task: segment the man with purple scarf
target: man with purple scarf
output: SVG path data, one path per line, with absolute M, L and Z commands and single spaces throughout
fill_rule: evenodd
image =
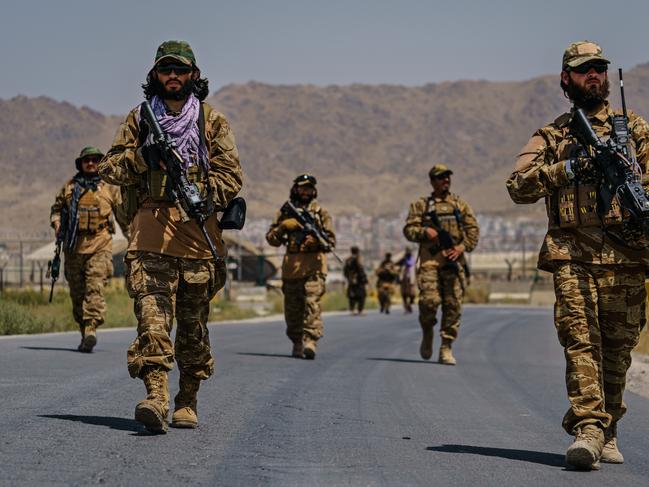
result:
M 194 429 L 197 425 L 197 394 L 200 382 L 213 375 L 214 361 L 211 354 L 207 324 L 210 300 L 225 285 L 226 271 L 223 259 L 215 261 L 197 223 L 192 220 L 183 223 L 180 213 L 169 197 L 165 169 L 147 126 L 141 122 L 140 106 L 131 111 L 118 130 L 113 145 L 100 164 L 99 171 L 102 178 L 121 187 L 126 212 L 132 219 L 132 232 L 126 259 L 128 293 L 135 300 L 134 308 L 138 323 L 137 336 L 126 354 L 130 376 L 142 378 L 146 386 L 147 397 L 136 405 L 135 418 L 153 433 L 166 433 L 169 399 L 167 375 L 176 359 L 180 372 L 179 392 L 176 396 L 171 426 Z M 143 89 L 163 130 L 172 137 L 182 158 L 188 180 L 197 186 L 203 199 L 213 211 L 205 226 L 220 255 L 226 255 L 217 216 L 240 191 L 242 184 L 242 172 L 233 134 L 225 117 L 203 101 L 209 92 L 207 79 L 201 78 L 191 46 L 185 41 L 167 41 L 160 45 Z M 170 337 L 174 315 L 178 326 L 174 343 Z

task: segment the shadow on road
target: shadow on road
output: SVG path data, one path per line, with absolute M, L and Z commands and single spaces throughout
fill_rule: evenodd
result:
M 139 423 L 132 419 L 121 418 L 117 417 L 99 416 L 60 415 L 52 414 L 54 415 L 39 415 L 39 417 L 54 419 L 59 419 L 93 425 L 104 426 L 117 430 L 135 432 L 133 431 L 138 431 Z
M 252 356 L 266 357 L 285 358 L 289 358 L 293 359 L 293 357 L 289 354 L 276 354 L 264 353 L 242 352 L 237 352 L 237 355 Z
M 524 450 L 482 447 L 465 445 L 446 444 L 441 446 L 427 447 L 426 450 L 431 451 L 457 454 L 458 453 L 464 453 L 522 461 L 556 467 L 565 467 L 565 460 L 564 455 L 552 453 Z
M 51 347 L 47 347 L 27 346 L 21 346 L 20 348 L 29 350 L 46 351 L 66 351 L 78 353 L 80 352 L 75 348 L 69 348 Z
M 413 363 L 433 365 L 441 365 L 436 361 L 426 361 L 422 359 L 411 359 L 391 358 L 369 357 L 368 356 L 367 360 L 378 361 L 384 361 L 402 363 Z

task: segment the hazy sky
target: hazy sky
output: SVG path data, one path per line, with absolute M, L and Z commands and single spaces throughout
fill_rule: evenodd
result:
M 280 84 L 312 83 L 317 84 L 382 83 L 412 85 L 460 79 L 519 80 L 550 73 L 558 73 L 564 48 L 572 41 L 588 38 L 600 42 L 615 67 L 628 68 L 649 61 L 649 0 L 618 1 L 604 0 L 496 0 L 400 1 L 280 0 L 276 1 L 142 0 L 3 0 L 0 18 L 0 52 L 5 64 L 0 88 L 0 98 L 7 99 L 19 94 L 31 96 L 44 95 L 97 109 L 105 113 L 124 113 L 141 100 L 140 85 L 151 66 L 157 45 L 167 39 L 186 39 L 192 44 L 203 74 L 209 78 L 212 92 L 229 83 L 244 83 L 251 80 Z

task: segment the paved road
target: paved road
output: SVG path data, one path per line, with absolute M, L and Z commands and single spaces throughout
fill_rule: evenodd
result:
M 586 481 L 590 487 L 604 485 L 649 486 L 649 465 L 646 460 L 649 443 L 649 401 L 628 392 L 629 413 L 620 426 L 621 446 L 628 462 L 624 465 L 604 465 L 600 472 L 583 473 L 563 469 L 563 454 L 570 441 L 559 425 L 567 404 L 564 392 L 562 355 L 555 338 L 549 309 L 467 307 L 456 354 L 460 365 L 452 367 L 421 361 L 418 356 L 419 333 L 415 318 L 401 315 L 329 316 L 316 361 L 292 360 L 281 322 L 215 325 L 210 330 L 217 360 L 217 375 L 203 386 L 199 398 L 200 427 L 196 430 L 172 430 L 165 436 L 149 436 L 132 418 L 134 404 L 144 395 L 142 382 L 130 379 L 125 368 L 125 351 L 134 331 L 100 331 L 97 352 L 87 356 L 76 352 L 77 335 L 66 334 L 0 339 L 0 485 L 280 485 L 425 486 L 492 485 L 505 486 L 568 485 Z M 172 396 L 177 388 L 177 371 L 172 372 Z

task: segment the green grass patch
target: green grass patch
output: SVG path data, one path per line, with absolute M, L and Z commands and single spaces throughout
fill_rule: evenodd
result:
M 8 290 L 0 295 L 0 335 L 29 334 L 65 331 L 75 331 L 79 328 L 72 315 L 72 307 L 68 290 L 61 287 L 55 290 L 52 303 L 48 303 L 49 294 L 31 290 Z M 134 313 L 132 301 L 125 290 L 121 279 L 114 279 L 105 290 L 105 296 L 107 304 L 106 320 L 102 328 L 129 327 L 135 327 L 137 323 Z M 255 310 L 240 308 L 235 304 L 217 298 L 211 303 L 209 321 L 226 321 L 256 317 Z

